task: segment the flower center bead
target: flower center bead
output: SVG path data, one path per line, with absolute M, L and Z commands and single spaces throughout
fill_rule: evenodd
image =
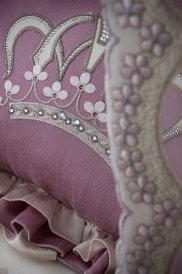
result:
M 82 91 L 83 91 L 84 87 L 82 83 L 80 86 L 79 84 L 79 90 Z
M 52 96 L 54 97 L 52 98 L 54 98 L 58 97 L 57 96 L 56 92 L 55 94 L 54 92 Z
M 9 90 L 7 93 L 7 96 L 10 96 L 11 94 Z
M 98 113 L 97 112 L 93 112 L 93 116 L 95 119 L 98 115 Z
M 38 81 L 37 80 L 37 76 L 34 76 L 33 79 L 34 82 Z

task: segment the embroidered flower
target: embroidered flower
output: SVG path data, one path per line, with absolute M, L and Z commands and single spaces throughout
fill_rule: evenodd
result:
M 170 200 L 166 200 L 162 203 L 158 203 L 154 204 L 153 208 L 154 212 L 155 213 L 153 218 L 156 223 L 161 225 L 165 225 L 169 228 L 174 228 L 178 219 L 181 218 L 181 211 L 176 207 L 174 202 Z
M 129 181 L 127 184 L 127 187 L 130 192 L 131 192 L 131 198 L 135 203 L 139 203 L 144 202 L 148 204 L 152 203 L 153 201 L 153 197 L 156 191 L 156 186 L 153 181 L 148 181 L 148 179 L 144 176 L 142 175 L 133 181 Z
M 117 89 L 113 90 L 112 95 L 113 98 L 115 99 L 114 108 L 116 112 L 123 112 L 130 116 L 134 115 L 136 113 L 136 109 L 137 107 L 141 102 L 141 98 L 138 94 L 134 94 L 132 87 L 130 85 L 124 84 L 121 89 Z
M 107 119 L 107 116 L 105 112 L 103 112 L 105 109 L 105 103 L 101 101 L 96 102 L 95 107 L 92 103 L 88 101 L 84 104 L 84 108 L 88 113 L 92 113 L 91 114 L 94 119 L 98 119 L 100 122 L 105 123 L 106 123 Z
M 123 170 L 126 176 L 130 178 L 131 178 L 135 177 L 137 173 L 140 173 L 144 171 L 144 165 L 142 161 L 142 157 L 143 159 L 141 152 L 138 150 L 131 151 L 124 149 L 121 152 L 120 157 L 121 155 L 121 159 L 123 162 Z
M 85 72 L 80 76 L 80 80 L 77 76 L 73 76 L 70 78 L 70 82 L 72 85 L 77 87 L 78 91 L 83 92 L 81 91 L 85 91 L 87 93 L 94 93 L 95 91 L 95 86 L 93 84 L 89 83 L 91 78 L 91 77 L 90 73 L 88 73 Z
M 164 26 L 160 23 L 157 22 L 148 27 L 146 26 L 141 28 L 140 33 L 140 34 L 143 39 L 143 41 L 141 45 L 142 49 L 147 52 L 151 52 L 158 57 L 162 56 L 166 47 L 170 44 L 171 40 L 171 37 L 169 33 L 165 30 Z
M 45 87 L 43 90 L 44 95 L 48 97 L 52 97 L 54 99 L 58 99 L 56 98 L 63 100 L 65 100 L 68 96 L 68 92 L 64 90 L 61 90 L 61 83 L 59 82 L 54 82 L 52 86 L 52 88 L 48 87 Z
M 127 145 L 130 147 L 135 147 L 138 141 L 137 136 L 138 135 L 140 131 L 140 127 L 136 124 L 132 123 L 131 122 L 126 115 L 122 115 L 119 120 L 119 124 L 118 126 L 120 129 L 119 133 L 115 135 L 115 141 L 116 145 L 120 146 Z
M 131 274 L 148 274 L 149 270 L 152 266 L 153 264 L 151 259 L 149 255 L 143 250 L 140 250 L 138 249 L 133 252 L 129 252 L 126 257 L 126 259 L 128 267 L 128 272 Z
M 114 6 L 115 11 L 118 16 L 118 21 L 120 26 L 124 28 L 129 26 L 134 27 L 138 27 L 140 24 L 141 20 L 141 16 L 144 9 L 142 4 L 138 2 L 130 0 L 126 0 L 121 2 L 116 2 Z
M 20 86 L 18 85 L 13 85 L 11 81 L 9 80 L 8 79 L 5 83 L 4 87 L 5 85 L 5 88 L 7 97 L 11 97 L 9 96 L 14 95 L 18 93 L 19 93 L 20 89 Z
M 29 71 L 25 72 L 24 76 L 26 80 L 32 80 L 33 82 L 37 82 L 38 80 L 42 81 L 46 80 L 48 76 L 46 72 L 43 71 L 42 73 L 40 65 L 34 65 L 33 70 L 33 72 Z
M 124 65 L 122 71 L 123 76 L 128 79 L 132 81 L 130 82 L 135 86 L 140 86 L 143 82 L 146 79 L 150 78 L 151 74 L 152 76 L 152 71 L 150 67 L 148 66 L 148 62 L 147 58 L 143 55 L 142 54 L 136 55 L 126 54 L 124 57 Z
M 149 252 L 153 252 L 157 246 L 161 246 L 163 243 L 163 238 L 160 234 L 160 230 L 155 226 L 154 225 L 148 226 L 144 225 L 140 225 L 137 230 L 137 234 L 135 238 L 135 243 L 144 247 L 145 250 Z

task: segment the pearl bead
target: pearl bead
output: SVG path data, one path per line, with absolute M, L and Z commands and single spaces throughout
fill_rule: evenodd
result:
M 98 141 L 98 136 L 94 135 L 93 137 L 92 135 L 92 141 L 93 143 L 97 143 Z
M 84 126 L 80 125 L 78 128 L 79 131 L 82 132 L 84 131 Z
M 9 108 L 9 113 L 12 114 L 15 112 L 14 108 L 12 107 Z
M 56 120 L 58 119 L 58 115 L 57 114 L 53 114 L 52 117 L 55 121 Z
M 29 113 L 29 109 L 28 108 L 24 108 L 23 110 L 24 114 L 28 114 Z
M 39 116 L 43 116 L 44 112 L 41 110 L 39 110 L 38 113 Z
M 68 125 L 72 122 L 71 121 L 70 119 L 66 119 L 65 123 Z
M 110 148 L 106 148 L 105 153 L 107 154 L 105 155 L 110 155 Z

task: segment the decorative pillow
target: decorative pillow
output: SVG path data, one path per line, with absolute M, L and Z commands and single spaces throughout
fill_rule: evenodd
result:
M 6 238 L 8 242 L 25 254 L 44 260 L 58 260 L 62 261 L 81 273 L 93 274 L 113 271 L 115 267 L 115 242 L 118 236 L 118 222 L 121 211 L 116 197 L 115 188 L 111 167 L 109 142 L 107 134 L 106 117 L 106 109 L 104 89 L 104 69 L 103 58 L 109 37 L 108 30 L 100 13 L 101 9 L 98 1 L 73 1 L 69 0 L 59 1 L 39 0 L 26 1 L 2 0 L 0 6 L 1 23 L 0 38 L 0 76 L 1 91 L 0 96 L 0 192 L 1 196 L 0 205 L 0 222 L 4 225 Z
M 124 204 L 120 226 L 120 238 L 117 245 L 117 260 L 118 264 L 116 273 L 133 274 L 167 274 L 182 274 L 181 258 L 182 226 L 182 220 L 181 155 L 181 109 L 182 104 L 181 89 L 182 85 L 181 74 L 181 65 L 182 31 L 181 33 L 182 22 L 181 17 L 169 7 L 167 1 L 154 0 L 150 1 L 141 0 L 125 1 L 116 0 L 111 2 L 103 0 L 105 11 L 105 19 L 114 37 L 109 44 L 107 57 L 106 88 L 106 94 L 108 101 L 108 122 L 111 141 L 112 164 L 117 183 L 118 194 L 120 198 L 120 202 Z

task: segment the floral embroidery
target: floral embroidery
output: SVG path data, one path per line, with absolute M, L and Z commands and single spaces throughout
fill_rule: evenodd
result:
M 116 101 L 114 104 L 114 108 L 117 112 L 121 112 L 122 111 L 126 114 L 130 115 L 131 116 L 135 114 L 136 114 L 136 110 L 137 106 L 141 103 L 141 99 L 139 95 L 138 94 L 134 94 L 133 90 L 131 86 L 126 84 L 127 85 L 122 85 L 124 86 L 120 89 L 117 89 L 113 91 L 112 96 Z
M 124 133 L 120 135 L 120 134 L 116 136 L 116 139 L 119 138 L 121 139 L 122 137 L 123 145 L 126 144 L 130 147 L 133 147 L 138 143 L 137 136 L 139 134 L 140 130 L 139 126 L 137 124 L 131 123 L 127 116 L 123 115 L 119 120 L 119 126 L 123 132 Z
M 157 189 L 155 184 L 151 181 L 148 181 L 147 177 L 142 175 L 135 180 L 127 183 L 127 187 L 128 189 L 131 193 L 131 199 L 136 203 L 141 203 L 142 201 L 148 204 L 151 204 L 153 201 L 153 196 L 156 192 Z M 142 164 L 141 162 L 140 164 Z
M 141 44 L 141 47 L 143 51 L 148 52 L 152 52 L 155 56 L 159 57 L 163 55 L 165 48 L 170 44 L 171 40 L 171 38 L 168 32 L 167 33 L 164 27 L 161 23 L 155 22 L 157 23 L 153 23 L 151 26 L 146 27 L 146 26 L 141 28 L 140 30 L 140 34 L 143 40 Z
M 130 54 L 126 54 L 124 57 L 124 65 L 122 71 L 123 76 L 128 79 L 132 81 L 130 82 L 135 86 L 140 86 L 143 82 L 146 79 L 150 78 L 152 74 L 152 70 L 151 69 L 148 65 L 148 61 L 146 57 L 142 54 L 134 55 Z
M 19 93 L 20 89 L 20 86 L 18 85 L 13 85 L 11 81 L 9 80 L 6 81 L 4 87 L 5 85 L 6 95 L 8 97 L 12 96 L 10 95 L 14 95 L 18 93 Z
M 141 16 L 144 8 L 140 2 L 135 2 L 130 0 L 126 0 L 124 1 L 115 3 L 114 8 L 118 16 L 118 21 L 120 26 L 124 28 L 129 26 L 134 27 L 139 27 L 141 19 Z
M 44 95 L 48 97 L 50 97 L 54 99 L 58 99 L 57 98 L 61 100 L 65 100 L 68 96 L 68 92 L 64 90 L 61 90 L 61 83 L 59 82 L 54 82 L 52 86 L 52 88 L 48 87 L 45 87 L 43 90 Z
M 150 225 L 152 226 L 140 225 L 138 228 L 138 233 L 136 237 L 135 238 L 135 242 L 139 245 L 144 246 L 144 249 L 149 252 L 150 252 L 154 251 L 156 247 L 162 245 L 163 243 L 163 238 L 164 237 L 160 236 L 160 231 L 156 226 Z
M 34 82 L 37 82 L 39 79 L 39 81 L 43 81 L 47 79 L 48 76 L 46 72 L 42 72 L 41 69 L 40 65 L 34 65 L 33 69 L 33 73 L 30 71 L 25 72 L 24 76 L 26 80 L 30 80 Z
M 94 119 L 98 119 L 100 122 L 105 123 L 106 123 L 107 119 L 107 117 L 106 113 L 103 112 L 105 108 L 105 103 L 101 101 L 97 102 L 95 105 L 95 106 L 90 102 L 87 101 L 84 105 L 84 109 L 89 113 L 91 113 L 91 114 Z
M 153 205 L 154 215 L 154 217 L 153 218 L 156 223 L 160 225 L 164 225 L 171 229 L 175 226 L 178 219 L 181 218 L 181 212 L 176 206 L 173 201 L 169 200 L 166 200 L 162 203 L 157 203 Z
M 84 72 L 80 77 L 80 80 L 77 76 L 73 76 L 70 78 L 70 82 L 73 86 L 77 87 L 77 90 L 81 92 L 85 91 L 87 93 L 94 93 L 95 91 L 95 86 L 93 84 L 89 83 L 91 78 L 91 77 L 90 73 L 88 73 Z
M 130 274 L 147 274 L 149 269 L 152 267 L 153 263 L 151 259 L 147 253 L 143 250 L 138 249 L 133 252 L 128 253 L 126 258 L 128 265 L 128 270 Z

